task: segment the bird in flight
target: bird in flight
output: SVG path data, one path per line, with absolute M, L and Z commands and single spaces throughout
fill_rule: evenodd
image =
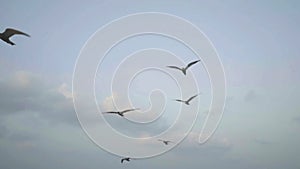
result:
M 187 100 L 176 99 L 175 101 L 181 102 L 187 105 L 190 105 L 190 103 L 188 103 L 199 95 L 197 94 L 191 97 Z
M 192 62 L 191 62 L 185 67 L 180 68 L 176 66 L 168 66 L 166 67 L 176 69 L 182 71 L 183 74 L 186 75 L 186 72 L 188 68 L 200 61 L 202 60 L 197 60 Z
M 160 141 L 164 143 L 166 145 L 168 145 L 170 143 L 174 143 L 172 141 L 159 139 L 157 140 Z
M 128 109 L 121 111 L 115 111 L 103 112 L 103 114 L 116 114 L 122 117 L 124 117 L 124 114 L 131 111 L 139 110 L 139 108 L 135 108 L 137 109 Z
M 11 45 L 15 45 L 16 44 L 11 41 L 10 40 L 9 38 L 14 35 L 19 35 L 17 34 L 22 35 L 24 35 L 28 37 L 29 37 L 31 36 L 27 34 L 17 30 L 11 28 L 7 28 L 3 33 L 0 33 L 0 39 Z
M 122 162 L 126 161 L 130 162 L 131 158 L 130 157 L 126 157 L 121 159 L 121 163 L 124 163 Z

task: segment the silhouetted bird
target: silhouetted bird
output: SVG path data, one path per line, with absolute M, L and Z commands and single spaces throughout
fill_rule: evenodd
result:
M 102 113 L 109 114 L 117 114 L 123 117 L 125 113 L 136 110 L 140 110 L 137 108 L 135 109 L 129 109 L 121 111 L 116 111 L 104 112 Z
M 10 40 L 9 38 L 14 35 L 21 34 L 19 35 L 24 35 L 28 37 L 29 37 L 31 36 L 27 34 L 17 30 L 11 28 L 7 28 L 3 33 L 0 33 L 0 39 L 1 39 L 7 43 L 11 45 L 15 45 L 16 44 L 11 41 Z
M 187 100 L 182 100 L 178 99 L 174 100 L 180 102 L 187 104 L 185 105 L 190 105 L 189 102 L 193 99 L 199 95 L 197 94 L 191 97 Z
M 195 61 L 194 61 L 188 64 L 186 67 L 180 68 L 176 66 L 167 66 L 167 67 L 175 69 L 177 69 L 183 72 L 184 75 L 186 75 L 186 72 L 188 68 L 200 61 L 201 60 L 197 60 Z
M 174 143 L 172 141 L 159 139 L 157 140 L 160 141 L 164 143 L 166 145 L 168 145 L 170 143 Z
M 126 158 L 122 158 L 121 161 L 122 164 L 125 160 L 126 161 L 130 162 L 131 158 L 127 157 Z

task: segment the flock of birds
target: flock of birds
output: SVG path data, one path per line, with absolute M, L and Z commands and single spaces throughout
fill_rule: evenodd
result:
M 15 45 L 15 43 L 10 40 L 11 37 L 15 35 L 23 35 L 29 37 L 31 36 L 27 34 L 18 30 L 10 28 L 8 28 L 2 33 L 0 33 L 0 39 L 7 43 L 11 45 Z M 182 68 L 175 66 L 166 66 L 169 68 L 179 70 L 185 75 L 187 74 L 187 70 L 193 65 L 199 62 L 201 60 L 197 60 L 192 62 L 191 62 L 185 67 L 180 67 Z M 120 111 L 113 111 L 103 112 L 103 114 L 114 114 L 124 117 L 125 113 L 131 112 L 134 111 L 139 110 L 139 108 L 134 108 L 132 109 L 128 109 Z M 190 105 L 190 102 L 200 94 L 197 94 L 192 96 L 186 100 L 178 99 L 174 99 L 174 101 L 180 102 L 186 105 Z M 169 140 L 158 139 L 158 141 L 162 142 L 164 145 L 168 145 L 173 142 Z M 128 161 L 128 162 L 133 158 L 129 157 L 126 157 L 121 159 L 121 163 L 125 162 L 123 161 Z
M 133 111 L 140 110 L 139 108 L 131 108 L 133 109 L 128 109 L 120 111 L 113 111 L 103 112 L 103 114 L 113 114 L 118 115 L 122 117 L 124 117 L 125 113 L 128 113 Z M 197 60 L 192 62 L 191 62 L 185 67 L 179 68 L 181 67 L 173 66 L 168 66 L 166 67 L 174 69 L 179 70 L 185 75 L 187 74 L 187 70 L 193 65 L 199 62 L 201 60 Z M 186 105 L 190 105 L 190 102 L 200 94 L 197 94 L 192 96 L 186 100 L 180 99 L 174 99 L 174 101 L 180 102 Z M 164 145 L 168 145 L 173 142 L 169 140 L 158 139 L 158 141 L 162 142 Z M 123 163 L 125 161 L 129 162 L 129 161 L 134 158 L 129 157 L 125 157 L 121 159 L 121 163 Z

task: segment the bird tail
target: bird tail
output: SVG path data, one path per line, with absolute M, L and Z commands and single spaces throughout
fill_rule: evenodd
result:
M 12 42 L 13 41 L 8 40 L 6 41 L 4 41 L 13 46 L 14 45 L 16 44 Z

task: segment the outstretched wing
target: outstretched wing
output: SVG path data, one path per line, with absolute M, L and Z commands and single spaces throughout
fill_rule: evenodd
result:
M 140 109 L 138 108 L 134 109 L 128 109 L 121 112 L 123 114 L 131 111 L 138 110 Z
M 199 95 L 197 94 L 193 96 L 188 99 L 187 102 L 189 102 L 193 99 Z
M 179 99 L 175 99 L 175 101 L 182 102 L 186 102 L 184 101 Z
M 7 28 L 4 32 L 3 34 L 7 37 L 9 38 L 10 37 L 16 34 L 24 35 L 28 37 L 29 37 L 31 36 L 25 33 L 11 28 Z
M 194 61 L 188 64 L 186 68 L 187 69 L 193 65 L 200 61 L 201 60 L 198 60 Z
M 167 143 L 172 143 L 172 141 L 168 140 L 157 139 L 159 140 L 157 141 L 169 142 Z
M 103 114 L 118 114 L 118 112 L 112 111 L 108 112 L 103 112 Z
M 177 70 L 182 70 L 182 69 L 176 66 L 167 66 L 168 68 L 179 69 Z

